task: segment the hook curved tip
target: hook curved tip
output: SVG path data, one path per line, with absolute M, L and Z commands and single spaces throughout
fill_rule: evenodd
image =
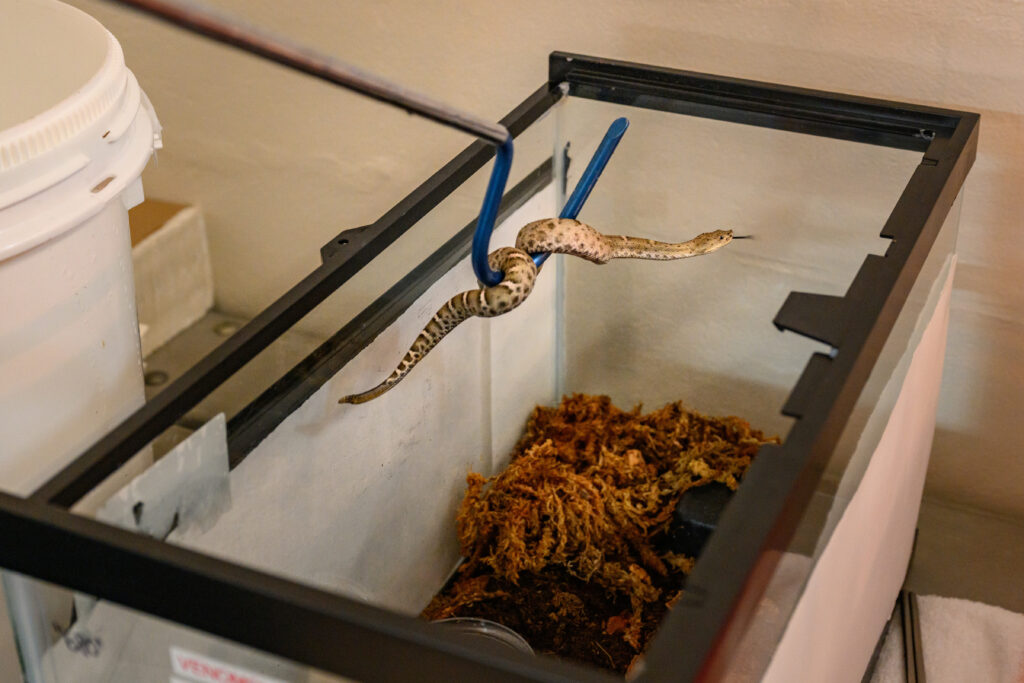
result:
M 615 137 L 620 137 L 625 133 L 629 126 L 629 120 L 625 117 L 620 117 L 614 121 L 609 128 L 608 135 Z

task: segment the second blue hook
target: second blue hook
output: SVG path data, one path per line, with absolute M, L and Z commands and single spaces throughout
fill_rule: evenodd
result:
M 480 283 L 485 286 L 494 286 L 501 282 L 504 273 L 491 269 L 488 260 L 490 236 L 494 228 L 498 210 L 507 182 L 513 155 L 513 145 L 511 138 L 498 147 L 495 161 L 474 235 L 471 253 L 472 265 Z M 629 125 L 627 118 L 621 117 L 612 123 L 590 161 L 573 192 L 560 214 L 559 218 L 576 218 Z M 534 262 L 539 266 L 549 257 L 549 253 L 532 254 Z
M 621 116 L 612 123 L 598 147 L 560 214 L 559 218 L 575 219 L 579 213 L 629 125 L 629 120 Z M 532 255 L 535 264 L 539 267 L 551 254 L 546 252 Z

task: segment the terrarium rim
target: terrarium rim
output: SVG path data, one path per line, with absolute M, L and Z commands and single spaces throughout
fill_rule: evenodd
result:
M 668 616 L 649 651 L 643 680 L 714 678 L 732 652 L 738 620 L 770 568 L 765 550 L 782 545 L 812 465 L 827 456 L 869 371 L 975 158 L 979 115 L 556 52 L 551 54 L 549 80 L 501 121 L 517 136 L 561 99 L 563 82 L 571 96 L 925 152 L 880 234 L 893 240 L 884 257 L 869 256 L 843 298 L 792 292 L 774 321 L 778 327 L 828 342 L 837 353 L 811 356 L 785 407 L 798 418 L 785 443 L 773 457 L 773 487 L 783 494 L 768 500 L 762 487 L 741 487 L 691 575 L 691 591 Z M 349 251 L 325 253 L 320 267 L 25 500 L 0 493 L 0 517 L 11 532 L 0 551 L 0 564 L 333 673 L 383 680 L 399 668 L 409 680 L 430 678 L 430 670 L 405 658 L 412 654 L 443 663 L 455 677 L 479 674 L 482 665 L 492 680 L 607 680 L 603 674 L 577 665 L 538 659 L 472 657 L 449 640 L 412 624 L 398 628 L 404 618 L 321 591 L 72 515 L 66 509 L 102 475 L 120 464 L 186 412 L 366 264 L 490 159 L 494 148 L 475 142 L 371 226 L 352 231 Z M 206 610 L 183 611 L 171 591 L 145 589 L 158 583 L 211 596 Z M 377 669 L 354 663 L 337 643 L 373 648 L 382 658 Z M 75 546 L 77 562 L 42 562 L 69 551 L 51 547 L 39 552 L 39 528 L 49 529 L 53 542 Z M 126 585 L 105 568 L 113 561 L 130 563 L 139 579 Z M 215 616 L 270 610 L 271 624 Z M 742 516 L 748 521 L 740 538 L 729 531 Z M 286 625 L 302 636 L 279 637 Z M 747 478 L 765 475 L 755 463 Z M 673 646 L 686 637 L 687 649 Z

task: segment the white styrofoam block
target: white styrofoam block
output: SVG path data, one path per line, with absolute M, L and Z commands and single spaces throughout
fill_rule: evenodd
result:
M 214 285 L 203 215 L 199 207 L 189 206 L 181 209 L 162 226 L 132 248 L 132 254 L 143 357 L 147 355 L 199 319 L 213 307 Z

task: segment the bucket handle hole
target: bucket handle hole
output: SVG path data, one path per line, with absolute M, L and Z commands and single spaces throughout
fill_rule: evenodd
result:
M 116 176 L 109 176 L 101 181 L 95 186 L 90 191 L 95 194 L 101 192 L 105 188 L 114 180 Z

